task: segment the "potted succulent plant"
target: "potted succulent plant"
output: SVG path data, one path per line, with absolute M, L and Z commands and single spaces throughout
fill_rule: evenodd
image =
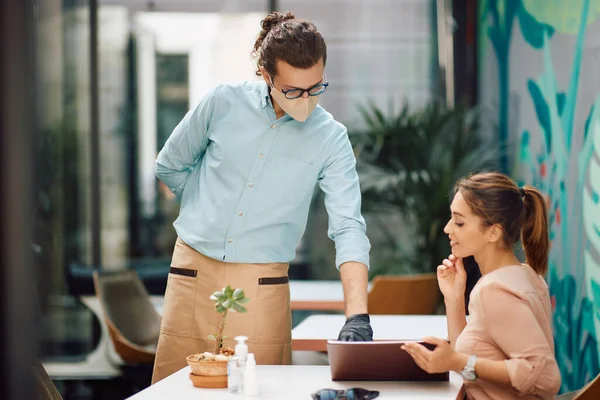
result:
M 247 311 L 243 304 L 249 301 L 242 288 L 233 289 L 229 285 L 220 291 L 213 293 L 209 298 L 215 302 L 215 311 L 221 315 L 218 331 L 208 336 L 209 339 L 215 341 L 215 346 L 213 352 L 207 352 L 191 355 L 187 357 L 187 362 L 192 371 L 190 377 L 195 386 L 202 387 L 226 387 L 227 383 L 227 363 L 229 358 L 234 354 L 234 349 L 227 347 L 223 348 L 224 332 L 229 311 L 243 313 Z

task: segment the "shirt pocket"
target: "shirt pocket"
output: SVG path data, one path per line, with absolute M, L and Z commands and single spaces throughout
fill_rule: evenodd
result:
M 297 159 L 286 156 L 278 156 L 271 166 L 267 166 L 264 185 L 266 188 L 266 196 L 272 203 L 279 204 L 283 203 L 290 204 L 298 204 L 303 203 L 306 199 L 311 197 L 317 182 L 317 170 L 314 163 L 302 161 Z

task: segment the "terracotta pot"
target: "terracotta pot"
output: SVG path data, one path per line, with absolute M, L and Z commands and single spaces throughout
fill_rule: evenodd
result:
M 202 376 L 227 376 L 227 361 L 196 361 L 189 358 L 193 356 L 188 356 L 186 359 L 189 366 L 190 366 L 192 374 Z
M 205 376 L 195 375 L 190 372 L 189 377 L 192 382 L 193 386 L 200 388 L 227 388 L 228 384 L 228 376 Z

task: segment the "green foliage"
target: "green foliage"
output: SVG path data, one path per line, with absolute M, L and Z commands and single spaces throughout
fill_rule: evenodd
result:
M 405 104 L 399 112 L 387 116 L 377 107 L 359 108 L 367 129 L 349 134 L 357 157 L 357 169 L 360 175 L 364 212 L 382 222 L 372 229 L 387 230 L 385 223 L 391 213 L 398 213 L 406 223 L 403 229 L 408 229 L 411 243 L 404 243 L 397 239 L 397 234 L 387 233 L 387 244 L 392 247 L 389 257 L 377 265 L 372 266 L 371 273 L 432 272 L 441 260 L 450 253 L 449 242 L 443 230 L 449 216 L 449 206 L 455 182 L 460 178 L 476 171 L 497 169 L 498 145 L 490 139 L 496 136 L 490 132 L 485 133 L 484 114 L 477 109 L 467 109 L 461 106 L 451 110 L 438 102 L 434 102 L 415 112 Z
M 32 211 L 33 229 L 31 246 L 35 268 L 37 272 L 37 287 L 39 295 L 41 310 L 46 310 L 48 305 L 41 299 L 46 299 L 55 288 L 51 288 L 51 272 L 57 267 L 62 268 L 63 255 L 70 256 L 68 242 L 62 247 L 63 236 L 67 233 L 73 233 L 77 226 L 79 214 L 78 203 L 77 179 L 79 174 L 77 151 L 77 140 L 78 132 L 72 123 L 60 121 L 40 129 L 32 144 L 34 158 Z M 69 206 L 69 212 L 65 212 L 65 205 Z

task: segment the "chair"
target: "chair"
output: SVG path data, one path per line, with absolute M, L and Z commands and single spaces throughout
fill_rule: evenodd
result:
M 151 302 L 149 295 L 135 270 L 123 270 L 116 272 L 104 272 L 94 271 L 93 277 L 95 291 L 102 307 L 106 324 L 112 341 L 117 353 L 126 364 L 134 365 L 145 364 L 153 364 L 156 353 L 156 348 L 160 331 L 161 318 Z
M 590 382 L 581 389 L 577 391 L 568 392 L 556 397 L 556 400 L 595 400 L 600 399 L 600 373 Z
M 164 295 L 170 266 L 170 258 L 134 258 L 115 265 L 111 265 L 110 270 L 130 269 L 135 270 L 149 293 L 152 295 Z M 73 296 L 79 298 L 82 296 L 93 295 L 95 291 L 93 281 L 93 272 L 97 267 L 88 264 L 84 264 L 76 262 L 72 262 L 65 269 L 65 279 L 69 293 Z
M 48 375 L 41 363 L 37 363 L 37 364 L 31 367 L 32 372 L 34 376 L 37 388 L 38 397 L 37 398 L 41 400 L 63 400 L 63 398 L 58 391 L 56 387 Z
M 378 314 L 411 314 L 422 315 L 435 314 L 439 296 L 439 292 L 436 275 L 434 274 L 423 274 L 419 275 L 395 276 L 377 276 L 373 279 L 372 287 L 368 295 L 368 312 L 373 315 Z

